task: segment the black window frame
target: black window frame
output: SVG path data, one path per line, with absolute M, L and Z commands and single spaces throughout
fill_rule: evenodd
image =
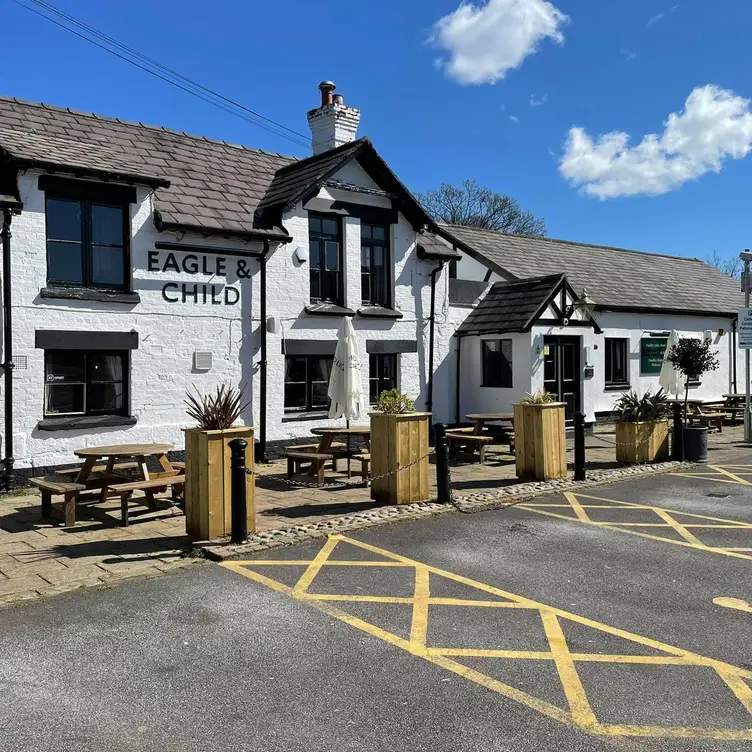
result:
M 629 338 L 617 337 L 604 337 L 604 383 L 606 387 L 628 387 L 630 383 L 629 350 Z M 615 366 L 616 354 L 613 349 L 617 345 L 622 351 L 622 369 L 623 373 L 615 373 Z M 623 379 L 618 377 L 623 375 Z
M 344 305 L 344 237 L 342 215 L 308 212 L 309 230 L 309 298 L 311 303 L 331 303 L 342 306 Z M 338 271 L 326 270 L 326 251 L 325 242 L 338 242 Z M 337 274 L 335 297 L 327 297 L 322 294 L 324 280 L 322 274 Z M 323 221 L 335 221 L 337 226 L 337 234 L 323 232 Z M 313 231 L 313 220 L 319 220 L 322 224 L 322 231 Z M 318 295 L 314 294 L 314 277 L 317 277 Z M 314 268 L 314 256 L 318 253 L 318 266 Z M 316 240 L 319 244 L 318 251 L 313 247 Z
M 329 360 L 329 376 L 333 365 L 333 354 L 308 354 L 304 355 L 288 354 L 285 358 L 285 365 L 283 389 L 283 405 L 284 413 L 288 415 L 311 413 L 326 413 L 329 408 L 329 400 L 326 405 L 313 405 L 313 383 L 324 383 L 312 380 L 312 361 Z M 305 406 L 288 406 L 287 401 L 287 390 L 288 384 L 305 384 Z M 306 372 L 304 381 L 288 381 L 288 360 L 296 360 L 305 361 Z
M 43 415 L 44 419 L 53 418 L 84 417 L 91 416 L 101 417 L 112 416 L 130 417 L 130 350 L 104 350 L 96 349 L 83 351 L 79 350 L 49 348 L 44 350 L 44 378 Z M 84 381 L 65 381 L 64 384 L 84 384 L 84 410 L 71 412 L 48 412 L 48 389 L 55 386 L 55 382 L 48 379 L 48 367 L 50 355 L 58 353 L 67 355 L 74 353 L 84 358 Z M 89 406 L 89 390 L 95 385 L 105 383 L 122 383 L 123 387 L 122 408 L 115 410 L 92 410 Z M 92 377 L 92 367 L 91 360 L 92 356 L 117 356 L 122 358 L 122 368 L 123 376 L 122 380 L 95 381 Z
M 127 197 L 108 196 L 104 190 L 101 198 L 89 196 L 88 191 L 82 192 L 75 190 L 58 189 L 45 191 L 46 245 L 47 283 L 50 288 L 80 288 L 118 292 L 130 292 L 132 288 L 131 259 L 131 227 L 130 202 Z M 70 239 L 58 239 L 50 237 L 50 224 L 47 220 L 49 213 L 49 201 L 77 203 L 79 207 L 81 222 L 80 244 L 81 248 L 81 281 L 55 279 L 50 276 L 50 243 L 74 243 Z M 109 247 L 122 247 L 123 263 L 123 280 L 122 284 L 92 282 L 93 252 L 94 246 Z M 119 209 L 122 213 L 122 246 L 105 243 L 94 243 L 92 236 L 92 214 L 94 206 Z
M 379 306 L 391 309 L 392 303 L 391 274 L 391 245 L 390 241 L 391 231 L 391 225 L 383 223 L 361 221 L 361 304 L 365 306 Z M 373 292 L 374 267 L 373 256 L 375 248 L 381 248 L 384 256 L 382 267 L 383 278 L 382 282 L 383 298 L 379 299 Z M 374 239 L 372 229 L 369 238 L 365 231 L 365 227 L 372 228 L 377 227 L 383 229 L 384 235 L 383 240 Z M 365 296 L 365 277 L 368 277 L 369 296 Z M 365 271 L 364 257 L 367 253 L 369 271 Z
M 512 338 L 499 338 L 497 339 L 485 339 L 481 340 L 481 386 L 495 388 L 513 388 L 514 377 L 513 373 L 514 345 Z M 494 354 L 498 353 L 506 362 L 508 368 L 495 368 L 489 361 L 489 354 Z M 498 352 L 488 349 L 491 344 L 498 344 Z M 504 359 L 504 350 L 505 344 L 509 349 L 509 357 Z M 498 378 L 495 379 L 491 378 L 491 374 L 498 374 Z
M 381 393 L 386 390 L 399 388 L 399 354 L 395 353 L 373 353 L 369 355 L 369 405 L 375 405 Z M 391 365 L 393 376 L 384 376 L 385 366 L 387 363 Z M 374 383 L 376 386 L 375 399 L 374 396 Z

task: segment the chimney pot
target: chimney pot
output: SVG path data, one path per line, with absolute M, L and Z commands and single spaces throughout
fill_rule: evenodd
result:
M 342 94 L 334 94 L 332 100 L 333 98 L 333 104 L 340 105 L 344 105 L 344 99 Z
M 319 90 L 321 91 L 322 101 L 322 107 L 332 104 L 333 100 L 333 93 L 336 88 L 336 86 L 333 82 L 329 81 L 324 81 L 319 84 Z

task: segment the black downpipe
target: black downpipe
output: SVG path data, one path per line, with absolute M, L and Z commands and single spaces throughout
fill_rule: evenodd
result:
M 732 318 L 732 391 L 734 394 L 738 394 L 737 387 L 737 320 Z
M 460 418 L 461 382 L 461 347 L 462 337 L 458 336 L 457 338 L 456 353 L 456 366 L 455 389 L 455 419 L 456 424 L 460 425 Z
M 3 212 L 2 240 L 3 294 L 3 317 L 4 321 L 3 344 L 4 360 L 3 364 L 4 374 L 4 402 L 5 414 L 4 437 L 4 460 L 3 487 L 6 491 L 11 490 L 14 484 L 13 470 L 14 466 L 13 446 L 13 366 L 12 315 L 11 286 L 11 229 L 12 211 L 6 208 Z
M 265 239 L 263 255 L 260 260 L 260 350 L 259 376 L 260 396 L 259 419 L 259 440 L 258 444 L 259 458 L 261 462 L 266 462 L 267 456 L 266 450 L 267 436 L 267 286 L 266 279 L 267 273 L 266 266 L 269 253 L 269 241 Z
M 433 413 L 433 392 L 434 370 L 434 353 L 435 331 L 435 292 L 437 275 L 443 270 L 444 262 L 442 261 L 431 273 L 430 325 L 429 334 L 429 369 L 427 387 L 427 398 L 426 402 L 427 412 Z

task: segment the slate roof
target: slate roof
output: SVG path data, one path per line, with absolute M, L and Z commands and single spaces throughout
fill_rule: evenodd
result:
M 451 260 L 461 258 L 459 253 L 444 239 L 427 230 L 423 229 L 418 232 L 418 254 L 423 258 L 441 260 Z
M 470 255 L 484 260 L 498 273 L 507 279 L 536 277 L 551 274 L 564 274 L 578 295 L 586 286 L 589 296 L 602 308 L 646 309 L 735 315 L 737 308 L 744 304 L 739 282 L 696 259 L 655 254 L 632 250 L 543 238 L 533 238 L 455 225 L 442 225 L 441 229 Z
M 287 237 L 281 229 L 262 230 L 254 225 L 254 212 L 279 169 L 297 161 L 293 158 L 156 127 L 0 96 L 0 151 L 19 165 L 68 166 L 78 170 L 83 175 L 101 176 L 106 174 L 152 185 L 162 183 L 155 191 L 155 205 L 159 227 L 166 229 L 194 229 L 199 232 L 219 232 L 225 234 L 247 234 Z
M 563 274 L 557 274 L 522 280 L 497 282 L 493 284 L 486 295 L 470 313 L 457 330 L 458 335 L 493 333 L 510 333 L 527 331 L 533 324 L 539 313 L 565 278 Z

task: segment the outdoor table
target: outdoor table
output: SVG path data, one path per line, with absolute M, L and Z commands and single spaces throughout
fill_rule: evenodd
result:
M 352 436 L 358 436 L 363 438 L 368 452 L 370 452 L 370 438 L 371 430 L 370 426 L 345 426 L 341 427 L 328 427 L 311 429 L 311 433 L 321 437 L 316 453 L 327 453 L 336 437 L 344 435 L 347 439 L 347 456 L 348 477 L 350 476 L 351 466 L 351 461 L 350 440 Z
M 514 424 L 514 413 L 486 413 L 484 414 L 468 414 L 465 416 L 467 420 L 474 422 L 473 435 L 479 435 L 482 433 L 485 423 L 490 422 L 508 422 Z
M 167 457 L 167 453 L 175 448 L 172 444 L 126 444 L 124 445 L 110 445 L 89 447 L 73 451 L 74 455 L 84 459 L 84 463 L 76 478 L 77 483 L 86 483 L 97 461 L 106 460 L 105 474 L 114 474 L 114 467 L 117 462 L 136 459 L 140 480 L 149 480 L 150 478 L 146 462 L 146 457 L 155 457 L 165 472 L 173 473 L 175 471 Z

